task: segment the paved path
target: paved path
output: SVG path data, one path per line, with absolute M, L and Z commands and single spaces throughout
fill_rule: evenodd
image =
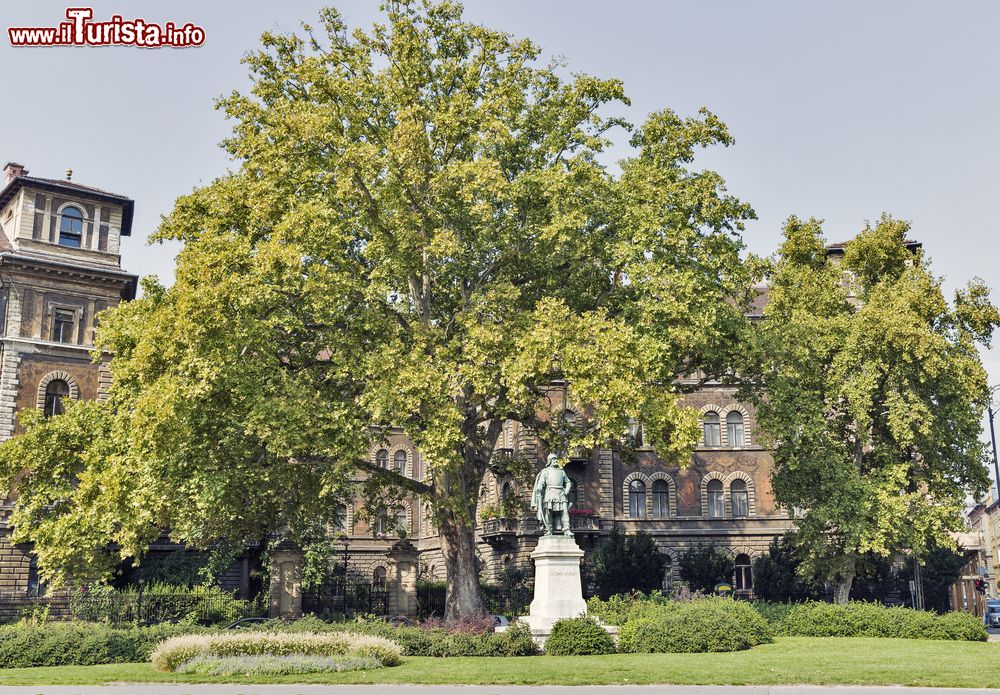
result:
M 0 695 L 122 695 L 134 693 L 138 695 L 390 695 L 398 693 L 402 695 L 1000 695 L 1000 690 L 982 689 L 822 686 L 420 686 L 398 685 L 260 685 L 120 684 L 103 686 L 12 686 L 0 687 Z

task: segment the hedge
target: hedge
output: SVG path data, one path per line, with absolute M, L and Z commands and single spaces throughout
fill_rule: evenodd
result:
M 307 632 L 231 632 L 224 634 L 195 634 L 172 637 L 159 644 L 150 655 L 150 660 L 158 670 L 171 672 L 199 657 L 282 657 L 286 656 L 353 657 L 364 659 L 373 659 L 385 666 L 399 665 L 403 649 L 397 644 L 382 637 L 344 632 L 329 632 L 320 634 Z
M 491 630 L 482 634 L 450 633 L 443 628 L 427 629 L 416 627 L 395 627 L 382 620 L 361 620 L 352 622 L 326 623 L 311 615 L 289 624 L 277 621 L 265 624 L 261 629 L 266 630 L 325 632 L 334 631 L 367 634 L 384 637 L 400 645 L 405 656 L 451 657 L 456 656 L 530 656 L 538 653 L 538 649 L 531 636 L 527 625 L 515 622 L 504 632 L 496 633 Z
M 618 647 L 619 651 L 637 653 L 684 652 L 721 652 L 742 650 L 773 641 L 773 630 L 764 618 L 747 603 L 725 598 L 703 598 L 690 601 L 645 600 L 621 596 L 620 600 L 596 603 L 592 600 L 588 605 L 589 610 L 611 623 L 612 618 L 622 619 Z
M 902 607 L 888 607 L 875 603 L 857 602 L 841 605 L 819 602 L 808 602 L 792 606 L 774 625 L 779 634 L 795 636 L 866 637 L 945 640 L 987 641 L 987 634 L 982 619 L 967 613 L 955 612 L 940 615 L 927 611 L 920 611 Z
M 553 656 L 584 655 L 599 655 L 615 653 L 615 642 L 609 633 L 591 617 L 578 617 L 558 620 L 553 626 L 550 634 L 545 643 L 545 654 Z
M 0 668 L 4 668 L 146 662 L 158 643 L 170 637 L 204 631 L 204 629 L 188 625 L 165 624 L 146 627 L 115 628 L 104 624 L 83 622 L 56 622 L 40 624 L 23 622 L 0 626 Z

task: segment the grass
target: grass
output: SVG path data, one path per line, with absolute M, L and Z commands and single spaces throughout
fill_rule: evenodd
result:
M 745 652 L 706 654 L 674 654 L 589 656 L 585 657 L 451 658 L 407 657 L 401 666 L 370 671 L 241 679 L 188 676 L 158 672 L 148 664 L 125 664 L 14 669 L 0 670 L 0 685 L 76 685 L 133 682 L 331 683 L 426 684 L 723 684 L 746 685 L 805 684 L 895 685 L 1000 688 L 1000 672 L 988 667 L 1000 658 L 1000 643 L 982 643 L 862 638 L 821 638 L 787 637 Z

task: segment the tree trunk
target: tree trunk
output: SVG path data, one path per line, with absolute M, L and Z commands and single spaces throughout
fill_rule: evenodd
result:
M 476 554 L 475 530 L 469 521 L 457 517 L 450 511 L 440 525 L 440 536 L 446 571 L 446 589 L 445 620 L 486 617 L 488 614 L 480 592 L 479 579 L 479 571 Z
M 856 573 L 856 558 L 852 555 L 847 557 L 843 558 L 842 565 L 832 578 L 832 582 L 834 587 L 834 603 L 838 605 L 845 605 L 849 602 L 850 593 Z

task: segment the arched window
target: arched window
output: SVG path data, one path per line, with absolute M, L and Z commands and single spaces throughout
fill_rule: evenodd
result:
M 388 461 L 389 457 L 387 449 L 380 449 L 376 454 L 376 465 L 381 468 L 386 469 L 388 468 Z
M 744 419 L 742 414 L 738 411 L 730 411 L 727 415 L 726 419 L 727 427 L 727 439 L 729 447 L 736 448 L 741 448 L 744 444 Z
M 714 479 L 708 482 L 707 489 L 708 516 L 713 517 L 720 517 L 724 516 L 724 496 L 723 485 L 720 480 Z
M 744 517 L 749 515 L 749 501 L 747 483 L 741 479 L 736 479 L 731 482 L 730 491 L 732 514 L 735 517 Z
M 500 496 L 501 502 L 512 498 L 513 494 L 513 484 L 509 481 L 505 481 L 501 487 Z
M 59 238 L 59 245 L 76 248 L 80 248 L 82 244 L 83 222 L 83 214 L 78 208 L 71 206 L 64 208 L 61 214 Z
M 63 399 L 69 397 L 70 393 L 70 389 L 68 383 L 61 379 L 54 379 L 46 385 L 44 406 L 43 413 L 45 417 L 49 417 L 62 414 L 64 411 Z
M 385 567 L 378 566 L 373 570 L 372 581 L 374 586 L 380 588 L 386 587 L 387 579 L 387 572 Z
M 739 594 L 749 595 L 752 591 L 752 573 L 751 562 L 749 556 L 745 554 L 739 554 L 735 559 L 734 591 Z
M 373 530 L 375 535 L 380 536 L 385 534 L 388 523 L 387 511 L 383 506 L 376 509 L 373 520 Z
M 391 530 L 398 535 L 404 535 L 408 533 L 407 514 L 406 509 L 402 507 L 395 509 L 394 518 L 394 528 Z
M 394 455 L 393 462 L 394 460 L 394 471 L 401 475 L 405 475 L 407 455 L 404 450 L 397 450 Z
M 671 557 L 668 554 L 665 558 L 664 569 L 662 584 L 662 589 L 664 593 L 668 592 L 672 590 L 673 566 L 673 562 Z
M 721 439 L 720 418 L 718 413 L 709 411 L 704 416 L 703 423 L 704 445 L 707 447 L 717 447 L 721 446 Z
M 664 518 L 669 516 L 669 490 L 667 482 L 659 478 L 652 483 L 652 502 L 653 508 L 652 513 L 654 518 Z
M 639 480 L 632 480 L 629 485 L 629 516 L 633 518 L 645 518 L 646 514 L 646 484 Z

